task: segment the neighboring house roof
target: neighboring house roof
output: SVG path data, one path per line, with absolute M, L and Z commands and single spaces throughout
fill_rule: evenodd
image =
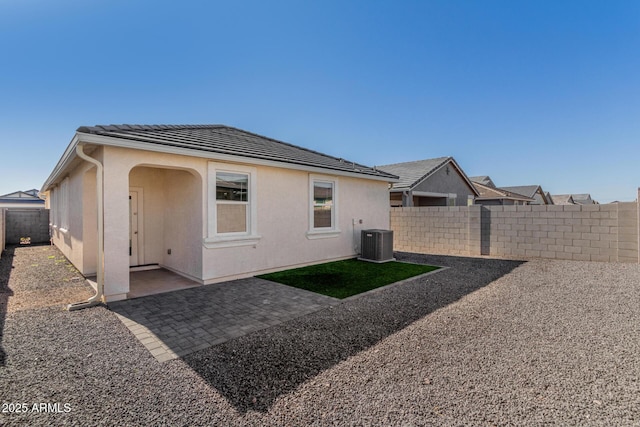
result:
M 534 199 L 542 204 L 553 204 L 552 200 L 546 197 L 546 194 L 539 185 L 528 185 L 524 186 L 520 186 L 500 187 L 500 189 L 509 191 L 514 193 L 521 194 Z
M 496 186 L 489 176 L 475 176 L 468 178 L 474 183 L 479 183 L 485 186 L 489 186 L 490 187 L 495 188 Z
M 575 203 L 571 194 L 562 194 L 560 195 L 551 195 L 552 200 L 555 205 L 574 205 Z
M 0 196 L 0 200 L 4 201 L 19 202 L 43 202 L 44 200 L 38 197 L 38 190 L 30 190 L 28 191 L 19 191 L 3 195 Z
M 528 185 L 526 186 L 517 186 L 501 187 L 501 189 L 524 195 L 528 197 L 532 197 L 533 198 L 540 188 L 540 186 L 538 185 Z
M 453 165 L 472 190 L 477 195 L 477 191 L 473 184 L 462 170 L 453 157 L 442 157 L 438 158 L 379 166 L 377 168 L 390 174 L 397 175 L 400 180 L 392 185 L 393 190 L 409 190 L 415 187 L 428 178 L 441 168 L 448 164 Z
M 398 178 L 381 170 L 270 138 L 232 127 L 222 125 L 98 125 L 79 127 L 74 138 L 62 158 L 45 184 L 43 189 L 54 183 L 58 176 L 70 163 L 75 157 L 75 145 L 82 142 L 98 145 L 107 145 L 146 150 L 189 155 L 208 158 L 226 158 L 237 161 L 252 159 L 256 162 L 272 165 L 275 163 L 283 167 L 296 165 L 313 170 L 317 169 L 328 170 L 393 182 Z
M 0 206 L 10 207 L 29 206 L 36 206 L 40 205 L 44 206 L 45 202 L 44 199 L 38 198 L 38 190 L 30 190 L 26 191 L 19 191 L 7 194 L 0 196 Z
M 597 202 L 593 200 L 589 193 L 583 194 L 570 194 L 556 195 L 552 195 L 552 198 L 555 204 L 566 205 L 570 204 L 574 205 L 577 204 L 581 205 L 592 204 L 596 204 Z
M 488 185 L 482 184 L 478 182 L 473 182 L 480 195 L 476 200 L 497 200 L 504 199 L 531 202 L 535 199 L 523 195 L 508 191 L 503 189 L 492 187 Z
M 575 203 L 578 204 L 582 205 L 589 204 L 595 204 L 596 202 L 591 198 L 590 194 L 586 193 L 587 194 L 573 194 L 571 195 Z

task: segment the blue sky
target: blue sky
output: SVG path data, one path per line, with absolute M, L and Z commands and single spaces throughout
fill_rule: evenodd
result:
M 218 1 L 0 0 L 0 194 L 41 187 L 79 126 L 117 123 L 160 124 L 226 124 L 372 166 L 452 155 L 468 175 L 490 175 L 498 186 L 538 184 L 553 194 L 589 192 L 599 202 L 635 200 L 640 182 L 640 1 L 519 1 L 509 0 L 375 1 Z

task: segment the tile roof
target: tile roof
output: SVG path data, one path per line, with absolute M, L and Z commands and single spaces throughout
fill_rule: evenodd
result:
M 481 196 L 476 199 L 480 200 L 503 199 L 515 200 L 528 201 L 533 201 L 534 199 L 530 197 L 520 194 L 512 192 L 499 188 L 489 186 L 478 182 L 473 182 Z
M 554 204 L 557 205 L 571 205 L 575 204 L 571 194 L 562 194 L 560 195 L 551 195 L 551 199 L 552 199 Z
M 490 187 L 496 187 L 495 185 L 489 176 L 475 176 L 473 177 L 469 177 L 470 180 L 475 183 L 479 183 Z
M 34 191 L 36 191 L 37 195 L 37 190 L 29 190 L 30 191 L 19 191 L 3 195 L 0 195 L 0 204 L 8 204 L 33 205 L 44 205 L 45 201 L 32 193 Z
M 533 198 L 537 192 L 540 187 L 539 185 L 529 185 L 525 186 L 519 186 L 499 187 L 504 190 L 523 195 Z
M 314 167 L 390 179 L 393 182 L 397 177 L 384 171 L 287 143 L 232 127 L 221 125 L 99 125 L 89 127 L 85 126 L 78 128 L 77 132 L 83 134 L 91 134 L 127 140 L 133 142 L 213 153 L 292 164 Z
M 575 203 L 578 204 L 584 205 L 585 204 L 595 204 L 596 202 L 592 199 L 590 194 L 586 193 L 582 194 L 572 194 L 572 197 Z
M 37 190 L 30 190 L 26 191 L 18 191 L 4 195 L 0 195 L 0 199 L 9 199 L 14 201 L 25 200 L 34 200 L 41 201 L 44 199 L 39 198 L 37 194 Z
M 451 157 L 442 157 L 438 158 L 415 161 L 378 166 L 378 169 L 397 176 L 399 177 L 399 181 L 393 185 L 393 189 L 408 189 L 414 186 L 447 162 L 454 159 Z

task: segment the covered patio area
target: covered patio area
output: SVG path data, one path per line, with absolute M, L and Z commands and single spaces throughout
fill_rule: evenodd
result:
M 194 287 L 202 286 L 201 284 L 163 268 L 154 268 L 156 269 L 136 270 L 130 270 L 130 289 L 127 298 L 135 298 L 162 293 L 186 289 Z

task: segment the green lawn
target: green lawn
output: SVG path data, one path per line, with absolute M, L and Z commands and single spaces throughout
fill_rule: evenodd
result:
M 327 263 L 262 275 L 257 277 L 341 299 L 412 277 L 438 269 L 434 266 L 404 263 L 400 262 L 374 263 L 350 259 L 348 260 Z

